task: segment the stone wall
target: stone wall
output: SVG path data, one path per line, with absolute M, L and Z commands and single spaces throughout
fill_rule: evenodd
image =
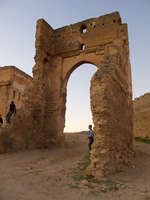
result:
M 22 100 L 22 95 L 26 86 L 30 84 L 32 82 L 32 78 L 28 75 L 22 71 L 17 68 L 13 66 L 6 66 L 4 67 L 0 67 L 0 113 L 1 113 L 4 120 L 5 120 L 5 117 L 9 109 L 9 105 L 11 101 L 14 101 L 16 105 L 17 109 L 20 109 Z
M 112 52 L 104 57 L 99 70 L 95 74 L 92 79 L 91 84 L 91 105 L 93 120 L 94 122 L 95 140 L 91 154 L 91 164 L 87 170 L 87 174 L 96 176 L 98 178 L 108 175 L 121 170 L 123 166 L 132 166 L 134 156 L 133 145 L 133 120 L 132 99 L 130 93 L 126 84 L 126 78 L 127 78 L 125 73 L 122 74 L 123 63 L 122 61 L 126 56 L 122 57 L 118 48 L 118 53 L 113 55 Z
M 147 138 L 150 139 L 150 93 L 148 93 L 135 99 L 133 103 L 134 107 L 134 136 L 143 138 Z

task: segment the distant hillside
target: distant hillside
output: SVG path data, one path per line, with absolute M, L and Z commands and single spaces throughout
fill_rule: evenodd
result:
M 150 138 L 150 93 L 147 93 L 142 96 L 134 100 L 134 135 L 138 137 L 149 138 Z

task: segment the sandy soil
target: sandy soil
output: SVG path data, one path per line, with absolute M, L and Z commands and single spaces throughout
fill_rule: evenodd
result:
M 135 143 L 136 157 L 135 163 L 136 167 L 131 169 L 126 169 L 111 178 L 114 182 L 119 183 L 119 186 L 107 191 L 103 190 L 98 191 L 100 183 L 93 183 L 89 186 L 87 180 L 81 180 L 80 182 L 76 182 L 73 178 L 73 170 L 77 165 L 79 160 L 88 155 L 87 136 L 76 134 L 66 134 L 66 143 L 64 148 L 60 149 L 40 150 L 36 150 L 13 153 L 3 154 L 0 155 L 0 200 L 71 200 L 98 200 L 96 199 L 105 200 L 150 200 L 150 145 L 142 143 Z

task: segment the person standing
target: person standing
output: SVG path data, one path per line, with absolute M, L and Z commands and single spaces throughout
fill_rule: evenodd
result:
M 16 114 L 16 106 L 14 102 L 15 101 L 11 101 L 9 108 L 9 111 L 6 116 L 6 122 L 9 123 L 10 123 L 10 120 L 13 114 Z
M 16 114 L 16 104 L 15 106 L 14 101 L 11 101 L 9 109 L 9 110 L 13 115 L 13 113 Z
M 88 135 L 89 142 L 88 147 L 89 145 L 89 149 L 91 152 L 93 141 L 94 143 L 94 135 L 95 135 L 93 130 L 92 129 L 92 125 L 89 125 L 88 128 L 89 128 Z

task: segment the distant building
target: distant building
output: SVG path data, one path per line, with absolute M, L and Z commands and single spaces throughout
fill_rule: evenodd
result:
M 9 105 L 11 101 L 14 101 L 16 105 L 16 108 L 19 109 L 21 105 L 21 101 L 22 95 L 26 86 L 32 82 L 32 77 L 28 75 L 27 74 L 16 67 L 14 66 L 3 66 L 5 67 L 0 67 L 0 113 L 2 116 L 4 120 L 6 115 L 9 110 Z

